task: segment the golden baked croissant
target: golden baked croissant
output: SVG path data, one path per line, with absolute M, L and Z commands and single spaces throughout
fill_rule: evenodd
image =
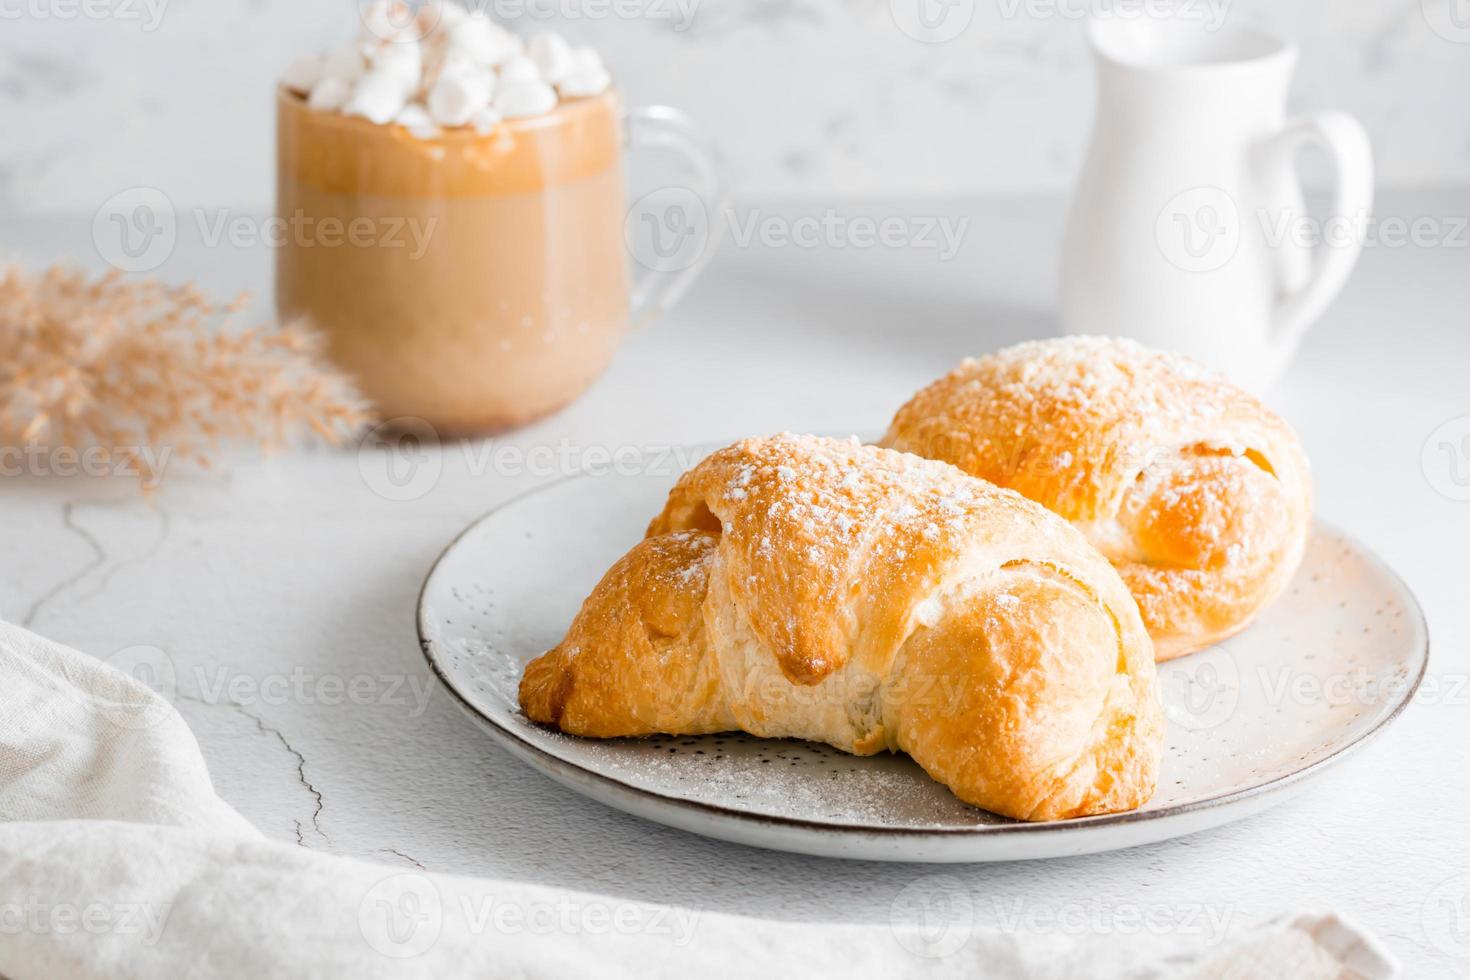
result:
M 519 699 L 528 718 L 575 735 L 601 737 L 746 731 L 757 736 L 813 739 L 859 755 L 901 750 L 966 802 L 1016 819 L 1041 820 L 1132 809 L 1153 793 L 1164 731 L 1151 647 L 1133 602 L 1115 571 L 1074 529 L 1036 504 L 934 461 L 846 441 L 784 435 L 744 441 L 715 453 L 681 478 L 644 540 L 613 566 L 588 598 L 560 646 L 526 666 Z
M 1133 593 L 1160 661 L 1205 647 L 1239 631 L 1284 590 L 1301 559 L 1309 529 L 1311 487 L 1307 461 L 1293 431 L 1257 399 L 1181 356 L 1152 351 L 1131 341 L 1076 337 L 1026 343 L 962 364 L 950 374 L 921 391 L 897 413 L 882 445 L 957 464 L 963 471 L 1020 492 L 1073 522 L 1116 567 Z

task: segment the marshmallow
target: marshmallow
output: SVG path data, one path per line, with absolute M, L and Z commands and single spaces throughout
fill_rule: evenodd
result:
M 415 41 L 402 40 L 381 45 L 372 54 L 373 71 L 385 73 L 397 79 L 406 95 L 416 90 L 421 83 L 423 71 L 423 58 L 421 46 Z
M 311 109 L 326 112 L 336 111 L 342 107 L 352 94 L 352 84 L 340 77 L 328 76 L 319 80 L 312 89 L 308 99 L 308 105 Z
M 378 125 L 386 124 L 396 118 L 405 106 L 407 94 L 399 78 L 382 70 L 373 70 L 360 79 L 342 111 L 345 115 L 363 117 Z
M 551 86 L 540 80 L 515 80 L 507 82 L 503 81 L 495 98 L 494 107 L 504 118 L 513 119 L 533 117 L 552 111 L 557 105 L 557 94 Z
M 322 77 L 323 59 L 319 57 L 303 57 L 295 59 L 284 71 L 281 81 L 285 87 L 299 94 L 308 94 Z
M 494 88 L 493 79 L 486 73 L 467 74 L 456 72 L 443 75 L 434 86 L 428 97 L 428 111 L 434 121 L 445 126 L 455 127 L 467 125 L 475 115 L 489 105 Z
M 408 103 L 393 120 L 395 124 L 402 126 L 417 139 L 432 139 L 441 135 L 441 131 L 435 124 L 425 107 L 417 103 Z
M 449 31 L 449 49 L 461 52 L 482 66 L 495 66 L 517 55 L 522 47 L 519 38 L 495 24 L 482 12 L 476 10 Z
M 372 71 L 384 73 L 397 79 L 405 97 L 416 92 L 423 79 L 423 48 L 415 41 L 392 41 L 375 49 L 368 59 L 372 62 Z
M 499 76 L 504 82 L 537 81 L 541 80 L 541 72 L 535 61 L 525 55 L 518 55 L 511 58 L 501 65 L 499 71 Z
M 322 67 L 322 75 L 337 78 L 349 83 L 357 81 L 366 72 L 366 66 L 361 45 L 356 42 L 350 42 L 335 49 L 328 54 Z
M 580 70 L 563 79 L 557 86 L 559 94 L 565 98 L 589 97 L 597 95 L 607 90 L 611 83 L 611 75 L 603 67 L 590 70 Z
M 540 74 L 545 80 L 554 84 L 571 74 L 577 67 L 575 56 L 569 43 L 560 35 L 553 32 L 544 32 L 533 36 L 528 42 L 527 49 L 530 57 L 538 68 Z
M 475 114 L 470 121 L 470 126 L 481 136 L 488 136 L 501 121 L 501 115 L 492 107 L 488 106 Z
M 453 74 L 489 74 L 488 70 L 476 62 L 462 51 L 450 49 L 440 61 L 435 74 L 435 79 Z
M 324 57 L 297 59 L 286 68 L 281 83 L 292 91 L 305 94 L 309 105 L 317 111 L 339 111 L 383 125 L 395 122 L 417 138 L 430 139 L 443 135 L 441 128 L 470 126 L 481 135 L 490 135 L 503 119 L 523 119 L 554 111 L 560 99 L 591 97 L 606 91 L 613 82 L 598 52 L 590 46 L 573 47 L 560 33 L 540 32 L 524 43 L 481 11 L 471 12 L 461 0 L 376 0 L 361 4 L 364 32 L 358 40 L 335 48 Z
M 427 103 L 429 95 L 441 79 L 453 75 L 491 75 L 489 71 L 480 67 L 461 52 L 449 51 L 438 58 L 426 68 L 418 93 L 419 101 Z

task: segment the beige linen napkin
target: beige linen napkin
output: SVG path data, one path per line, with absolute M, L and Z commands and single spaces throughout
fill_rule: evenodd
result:
M 781 976 L 985 977 L 989 980 L 1074 980 L 1112 977 L 1139 980 L 1276 980 L 1387 980 L 1399 972 L 1391 957 L 1365 933 L 1336 915 L 1299 915 L 1276 920 L 1207 945 L 1195 936 L 1060 935 L 976 930 L 962 920 L 898 916 L 888 925 L 778 923 L 509 882 L 406 871 L 268 841 L 214 793 L 194 737 L 172 706 L 141 682 L 85 655 L 0 622 L 0 975 L 13 980 L 41 978 L 516 976 L 680 977 Z

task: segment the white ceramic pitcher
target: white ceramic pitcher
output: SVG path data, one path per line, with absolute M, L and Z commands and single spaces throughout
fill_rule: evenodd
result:
M 1088 25 L 1098 76 L 1097 114 L 1091 147 L 1072 207 L 1062 258 L 1061 309 L 1066 332 L 1127 336 L 1156 347 L 1187 353 L 1251 388 L 1262 390 L 1282 372 L 1307 328 L 1320 316 L 1345 283 L 1361 249 L 1372 200 L 1372 159 L 1367 135 L 1355 119 L 1340 113 L 1320 113 L 1286 120 L 1285 103 L 1298 52 L 1290 43 L 1241 27 L 1212 31 L 1204 21 L 1112 17 Z M 1337 182 L 1331 217 L 1315 223 L 1305 210 L 1294 156 L 1309 141 L 1324 145 L 1335 163 Z

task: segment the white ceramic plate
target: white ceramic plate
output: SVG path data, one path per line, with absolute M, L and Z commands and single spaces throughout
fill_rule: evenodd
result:
M 1418 604 L 1400 579 L 1366 548 L 1318 522 L 1301 569 L 1288 594 L 1246 632 L 1222 645 L 1162 666 L 1161 680 L 1171 724 L 1158 793 L 1146 807 L 1130 813 L 1033 824 L 1014 822 L 963 804 L 904 756 L 854 757 L 822 745 L 731 735 L 603 741 L 578 739 L 532 725 L 517 708 L 517 688 L 523 664 L 557 643 L 583 600 L 607 568 L 639 539 L 672 483 L 672 476 L 582 476 L 544 487 L 501 506 L 468 528 L 443 554 L 425 581 L 418 612 L 420 641 L 431 666 L 470 714 L 510 752 L 562 784 L 601 803 L 684 830 L 746 844 L 825 856 L 904 861 L 991 861 L 1083 854 L 1159 841 L 1240 819 L 1280 801 L 1309 775 L 1346 755 L 1391 721 L 1409 701 L 1427 665 L 1427 632 Z

